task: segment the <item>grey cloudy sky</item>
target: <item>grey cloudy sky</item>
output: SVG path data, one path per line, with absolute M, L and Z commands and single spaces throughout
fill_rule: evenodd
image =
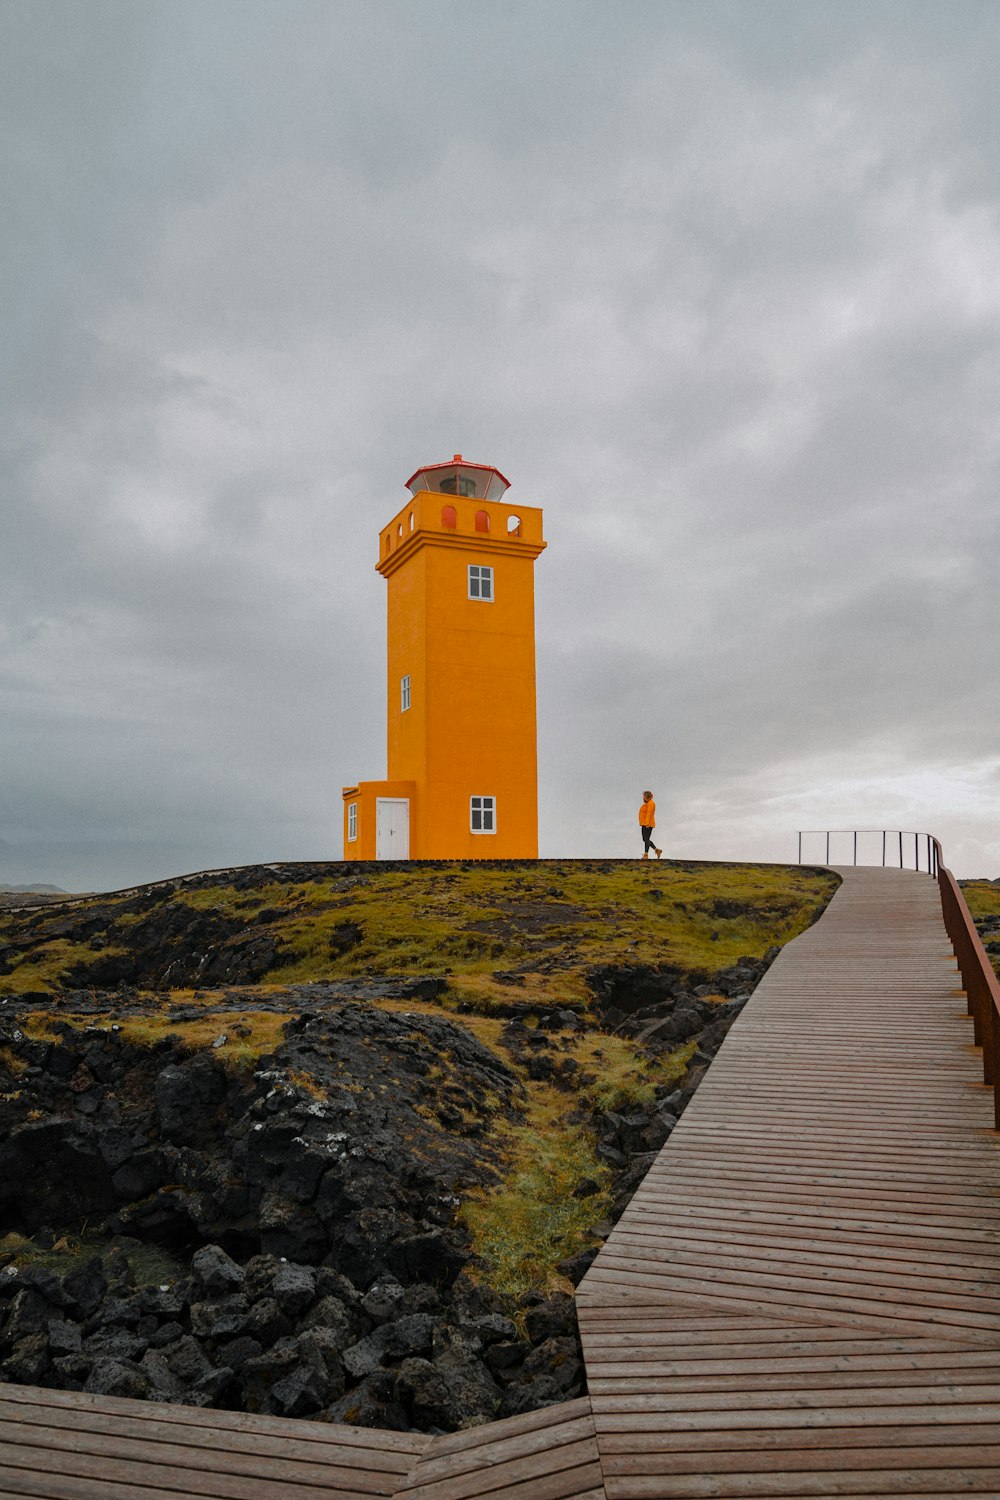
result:
M 544 855 L 633 854 L 639 791 L 652 785 L 669 854 L 789 859 L 799 826 L 931 828 L 959 874 L 1000 875 L 997 580 L 1000 369 L 1000 6 L 992 0 L 655 0 L 351 0 L 0 0 L 0 283 L 4 334 L 0 351 L 0 877 L 103 887 L 236 861 L 340 856 L 340 785 L 384 773 L 384 585 L 373 569 L 378 528 L 399 508 L 410 471 L 459 450 L 508 474 L 514 499 L 544 507 L 549 548 L 537 564 L 541 845 Z

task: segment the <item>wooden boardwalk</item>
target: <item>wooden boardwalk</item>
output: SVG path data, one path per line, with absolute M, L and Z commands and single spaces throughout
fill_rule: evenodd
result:
M 822 920 L 783 951 L 735 1025 L 690 1106 L 577 1294 L 589 1383 L 607 1498 L 1000 1495 L 1000 1149 L 954 959 L 942 921 L 937 883 L 909 872 L 851 869 Z
M 336 1500 L 375 1495 L 420 1500 L 662 1500 L 672 1497 L 852 1497 L 1000 1495 L 1000 1148 L 934 880 L 907 872 L 851 869 L 822 920 L 782 952 L 733 1028 L 689 1108 L 577 1293 L 590 1393 L 588 1398 L 442 1438 L 363 1430 L 7 1386 L 0 1388 L 0 1497 L 4 1500 L 170 1500 L 209 1496 L 240 1500 Z

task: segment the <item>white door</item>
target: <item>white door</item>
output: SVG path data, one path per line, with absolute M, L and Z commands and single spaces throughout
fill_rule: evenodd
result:
M 376 803 L 376 859 L 409 859 L 409 799 L 389 799 L 377 798 Z

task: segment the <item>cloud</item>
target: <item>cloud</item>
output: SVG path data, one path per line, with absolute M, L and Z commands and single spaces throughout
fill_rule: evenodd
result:
M 551 854 L 630 853 L 637 791 L 650 782 L 686 853 L 785 856 L 799 823 L 903 820 L 954 840 L 954 865 L 985 874 L 995 857 L 995 669 L 1000 282 L 992 6 L 971 4 L 948 16 L 924 3 L 634 5 L 615 13 L 598 4 L 317 4 L 314 0 L 7 4 L 0 95 L 8 201 L 1 385 L 13 415 L 0 444 L 0 830 L 34 878 L 111 884 L 229 860 L 339 854 L 339 785 L 383 768 L 383 585 L 373 572 L 375 538 L 414 466 L 459 449 L 507 471 L 517 500 L 544 506 L 550 547 L 537 564 L 542 846 Z

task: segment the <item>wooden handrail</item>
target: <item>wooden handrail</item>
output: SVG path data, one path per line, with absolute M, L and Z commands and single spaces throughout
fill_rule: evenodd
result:
M 993 1087 L 995 1128 L 1000 1132 L 1000 985 L 955 877 L 944 865 L 940 843 L 933 839 L 937 857 L 938 879 L 944 922 L 955 952 L 968 1002 L 968 1012 L 973 1017 L 975 1045 L 982 1047 L 984 1082 Z

